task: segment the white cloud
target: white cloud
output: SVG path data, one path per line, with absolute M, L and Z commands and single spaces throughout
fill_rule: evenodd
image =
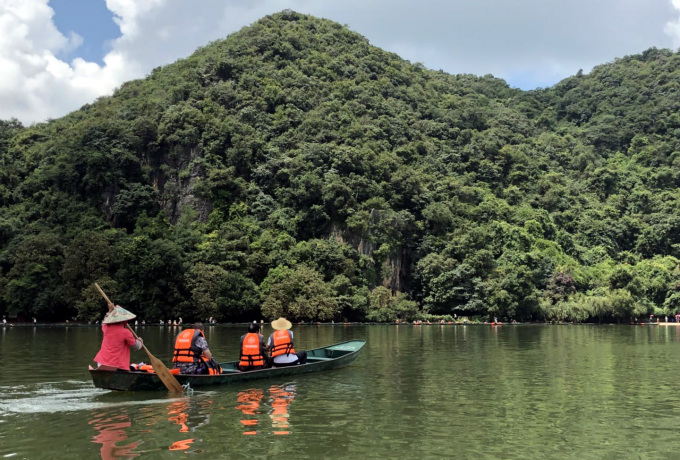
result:
M 143 77 L 155 67 L 173 62 L 192 53 L 195 49 L 253 22 L 263 15 L 277 11 L 276 2 L 257 2 L 265 11 L 252 8 L 247 3 L 243 6 L 233 5 L 217 0 L 190 2 L 171 0 L 106 0 L 107 5 L 121 31 L 122 36 L 111 43 L 111 50 L 103 59 L 103 65 L 77 58 L 68 63 L 55 57 L 62 52 L 74 49 L 82 43 L 82 38 L 74 34 L 67 38 L 58 31 L 52 19 L 54 12 L 46 0 L 0 0 L 0 119 L 16 118 L 28 124 L 62 116 L 99 97 L 108 94 L 125 81 Z
M 146 0 L 143 2 L 136 0 L 106 0 L 107 8 L 114 13 L 114 20 L 118 25 L 121 30 L 122 35 L 127 38 L 133 38 L 139 36 L 141 32 L 138 23 L 140 19 L 149 14 L 153 14 L 154 10 L 159 10 L 167 2 L 164 0 Z
M 58 31 L 52 20 L 54 12 L 47 4 L 47 0 L 0 0 L 0 81 L 0 118 L 5 119 L 15 117 L 27 123 L 61 115 L 74 108 L 71 101 L 77 101 L 81 104 L 93 99 L 108 89 L 99 87 L 88 93 L 81 92 L 71 84 L 75 76 L 74 67 L 54 57 L 58 53 L 77 48 L 83 40 L 75 34 L 66 37 Z
M 57 57 L 82 45 L 82 38 L 74 34 L 67 37 L 57 30 L 52 19 L 54 13 L 46 0 L 0 0 L 0 120 L 15 117 L 27 124 L 61 116 L 111 91 L 127 80 L 144 77 L 155 67 L 168 64 L 189 55 L 196 49 L 252 23 L 264 16 L 287 8 L 336 21 L 365 36 L 375 45 L 430 68 L 456 73 L 492 74 L 522 88 L 551 85 L 581 69 L 588 71 L 594 66 L 628 54 L 639 53 L 650 47 L 676 47 L 680 45 L 680 0 L 573 0 L 567 3 L 548 0 L 479 0 L 472 1 L 430 0 L 218 0 L 104 0 L 122 34 L 113 41 L 102 65 L 79 58 L 67 63 Z
M 664 31 L 671 37 L 673 41 L 673 45 L 676 47 L 680 46 L 680 0 L 671 0 L 672 5 L 676 11 L 676 17 L 671 21 L 667 22 Z

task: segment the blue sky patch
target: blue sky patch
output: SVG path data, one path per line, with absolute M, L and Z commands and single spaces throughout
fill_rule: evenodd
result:
M 69 62 L 76 57 L 80 57 L 88 61 L 103 64 L 102 58 L 111 49 L 109 42 L 121 36 L 120 30 L 113 20 L 113 13 L 107 9 L 105 0 L 49 0 L 49 5 L 55 12 L 53 20 L 58 30 L 64 35 L 68 37 L 72 31 L 83 37 L 83 42 L 80 47 L 67 53 L 63 53 L 56 57 Z

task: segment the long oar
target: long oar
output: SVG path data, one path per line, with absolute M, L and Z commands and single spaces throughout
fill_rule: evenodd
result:
M 145 345 L 142 345 L 154 370 L 162 382 L 171 393 L 180 393 L 184 391 L 183 388 L 174 376 L 167 368 L 161 360 L 152 355 Z M 94 285 L 99 292 L 109 305 L 113 305 L 113 304 L 96 282 Z M 138 339 L 137 335 L 128 323 L 127 327 L 132 333 L 135 338 Z

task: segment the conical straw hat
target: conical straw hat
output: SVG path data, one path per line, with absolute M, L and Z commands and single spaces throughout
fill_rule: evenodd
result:
M 136 318 L 136 315 L 128 311 L 117 305 L 116 305 L 113 310 L 106 314 L 101 324 L 109 324 L 132 320 L 132 319 Z
M 292 323 L 284 318 L 282 317 L 281 317 L 276 320 L 271 322 L 271 327 L 275 330 L 286 330 L 291 328 L 292 327 Z

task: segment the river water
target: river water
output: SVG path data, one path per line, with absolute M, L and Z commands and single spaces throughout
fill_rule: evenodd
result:
M 0 459 L 182 459 L 188 455 L 197 459 L 443 459 L 680 459 L 680 418 L 679 377 L 680 327 L 650 326 L 534 325 L 424 325 L 295 325 L 296 349 L 313 348 L 351 339 L 368 340 L 357 361 L 347 368 L 281 380 L 247 382 L 173 398 L 162 392 L 144 393 L 112 392 L 93 388 L 87 369 L 102 340 L 99 327 L 0 327 Z M 236 360 L 242 327 L 217 325 L 207 328 L 206 335 L 213 354 L 220 362 Z M 137 327 L 150 351 L 167 363 L 178 327 Z M 133 351 L 133 362 L 144 361 L 146 354 Z

